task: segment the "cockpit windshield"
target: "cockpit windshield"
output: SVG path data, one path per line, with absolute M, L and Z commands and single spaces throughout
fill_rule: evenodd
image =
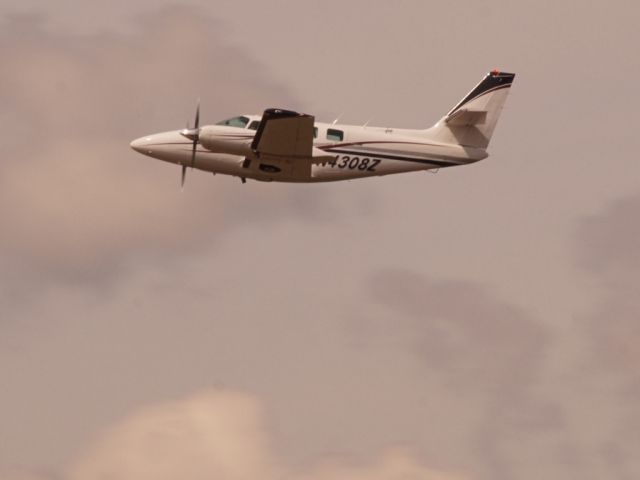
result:
M 239 117 L 234 117 L 229 119 L 218 122 L 217 125 L 222 125 L 243 128 L 245 128 L 249 121 L 249 118 L 248 118 L 244 116 L 237 116 Z

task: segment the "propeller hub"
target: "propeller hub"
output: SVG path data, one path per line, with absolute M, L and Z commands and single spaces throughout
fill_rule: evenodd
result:
M 192 141 L 197 141 L 198 139 L 199 134 L 200 130 L 199 128 L 194 128 L 192 129 L 188 128 L 181 131 L 180 130 L 180 134 L 185 137 Z

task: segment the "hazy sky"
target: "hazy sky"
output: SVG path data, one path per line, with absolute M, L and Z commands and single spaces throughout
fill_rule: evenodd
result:
M 450 2 L 402 1 L 379 6 L 366 1 L 174 2 L 136 0 L 100 2 L 0 0 L 0 153 L 0 478 L 4 480 L 255 479 L 355 480 L 634 479 L 640 478 L 640 304 L 637 283 L 640 273 L 640 168 L 635 151 L 640 71 L 637 2 L 468 1 Z M 323 120 L 417 128 L 431 125 L 494 67 L 518 73 L 485 162 L 460 168 L 322 185 L 263 184 L 192 171 L 180 193 L 180 168 L 136 154 L 127 146 L 133 138 L 186 125 L 200 96 L 204 123 L 273 106 L 302 110 Z

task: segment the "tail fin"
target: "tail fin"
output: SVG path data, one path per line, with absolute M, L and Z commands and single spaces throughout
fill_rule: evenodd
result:
M 435 125 L 424 132 L 428 137 L 439 142 L 486 149 L 489 143 L 515 75 L 511 73 L 504 73 L 497 71 L 492 71 L 460 102 L 444 117 Z

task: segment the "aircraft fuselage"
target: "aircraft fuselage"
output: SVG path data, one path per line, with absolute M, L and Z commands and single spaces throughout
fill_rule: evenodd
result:
M 205 126 L 200 128 L 200 141 L 197 147 L 193 167 L 201 170 L 263 181 L 300 182 L 321 182 L 345 180 L 424 170 L 436 169 L 475 162 L 488 156 L 485 149 L 435 143 L 420 137 L 419 131 L 384 128 L 315 123 L 317 135 L 313 143 L 314 151 L 322 161 L 312 163 L 310 168 L 297 168 L 304 161 L 293 158 L 276 161 L 260 157 L 259 153 L 252 151 L 251 146 L 256 131 L 247 128 L 217 125 Z M 136 151 L 160 160 L 181 165 L 191 166 L 192 142 L 178 130 L 146 136 L 134 141 L 131 145 Z M 246 115 L 252 121 L 259 120 L 260 116 Z M 332 136 L 336 139 L 326 139 Z
M 430 128 L 413 130 L 320 123 L 311 115 L 275 108 L 266 109 L 262 115 L 243 115 L 225 120 L 215 125 L 199 126 L 199 104 L 196 112 L 194 128 L 167 132 L 139 138 L 130 144 L 133 149 L 151 157 L 182 166 L 182 184 L 189 167 L 211 172 L 264 181 L 297 182 L 323 182 L 355 179 L 469 164 L 486 158 L 488 145 L 515 75 L 494 70 L 489 73 L 449 112 Z

